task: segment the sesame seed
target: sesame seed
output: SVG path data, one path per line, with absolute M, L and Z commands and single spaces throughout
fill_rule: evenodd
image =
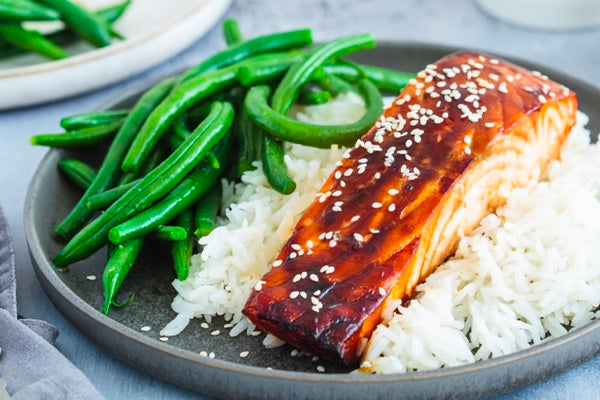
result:
M 399 194 L 399 191 L 396 189 L 389 189 L 388 192 L 389 195 L 395 195 Z
M 211 359 L 214 359 L 215 358 L 215 354 L 216 353 L 213 352 L 209 353 L 208 357 Z
M 470 144 L 472 142 L 472 138 L 470 136 L 466 136 L 464 137 L 464 141 L 466 144 Z
M 164 342 L 168 341 L 168 337 L 161 336 L 163 337 L 159 337 L 159 340 Z
M 347 169 L 344 173 L 344 176 L 350 176 L 353 172 L 352 168 Z
M 507 87 L 505 82 L 502 82 L 498 87 L 498 91 L 502 93 L 508 93 Z
M 376 172 L 374 176 L 375 179 L 380 179 L 381 175 L 379 172 Z
M 294 299 L 298 297 L 299 295 L 299 291 L 293 291 L 291 292 L 289 297 L 292 299 Z
M 215 330 L 210 333 L 212 337 L 213 336 L 218 336 L 220 334 L 220 330 Z
M 256 330 L 252 332 L 251 335 L 251 336 L 255 337 L 258 336 L 259 336 L 263 333 L 260 331 Z
M 302 279 L 305 279 L 307 277 L 307 273 L 308 272 L 304 271 L 300 274 Z
M 86 279 L 90 281 L 94 281 L 98 278 L 94 275 L 89 275 L 85 277 L 87 278 Z
M 333 192 L 332 195 L 334 197 L 339 197 L 342 193 L 342 191 L 341 190 L 337 190 Z
M 151 327 L 149 326 L 144 326 L 140 328 L 141 331 L 146 332 L 150 331 L 151 329 Z
M 382 207 L 382 203 L 378 202 L 374 202 L 373 204 L 372 202 L 372 207 L 378 209 L 376 208 L 380 208 Z
M 292 249 L 297 250 L 301 250 L 301 246 L 297 244 L 293 244 L 291 245 Z
M 305 299 L 307 298 L 307 294 L 303 291 L 301 291 L 300 294 L 301 297 Z
M 541 95 L 540 96 L 539 94 L 538 99 L 542 104 L 546 103 L 546 99 L 545 96 Z
M 246 358 L 249 354 L 249 351 L 243 351 L 240 353 L 240 357 L 242 358 Z
M 325 368 L 323 366 L 319 365 L 316 368 L 318 372 L 325 372 Z
M 205 357 L 209 356 L 207 355 L 209 354 L 205 351 L 200 351 L 199 355 Z
M 233 327 L 234 325 L 230 323 L 227 323 L 222 326 L 226 329 L 234 328 Z
M 362 235 L 358 233 L 354 233 L 353 235 L 354 239 L 360 242 L 364 241 L 364 239 Z
M 380 231 L 376 229 L 372 228 L 371 227 L 370 231 L 372 234 L 376 234 L 380 233 Z
M 293 259 L 296 258 L 297 254 L 296 252 L 291 252 L 289 255 L 289 259 Z
M 466 153 L 464 154 L 470 155 L 471 153 L 471 149 L 468 147 L 466 147 L 464 151 Z
M 282 265 L 282 260 L 277 260 L 273 262 L 273 267 L 277 267 L 281 265 Z
M 318 282 L 319 280 L 316 274 L 312 274 L 309 276 L 310 280 L 311 280 L 315 282 Z
M 494 127 L 495 125 L 496 124 L 492 122 L 488 122 L 484 124 L 485 127 L 490 128 Z
M 385 296 L 386 294 L 386 292 L 384 288 L 380 287 L 379 288 L 378 290 L 380 295 Z
M 312 294 L 315 296 L 319 296 L 321 294 L 321 290 L 317 290 Z
M 388 208 L 388 211 L 391 212 L 395 211 L 396 207 L 395 204 L 392 203 Z
M 358 215 L 356 215 L 352 217 L 350 221 L 353 222 L 355 222 L 359 220 L 360 218 L 360 216 Z
M 301 275 L 300 274 L 296 274 L 293 279 L 294 284 L 295 283 L 297 282 L 301 279 Z
M 342 175 L 342 173 L 338 170 L 337 170 L 334 175 L 336 179 L 340 179 Z
M 209 328 L 209 324 L 205 322 L 203 322 L 202 324 L 201 322 L 201 327 L 205 329 L 208 329 Z

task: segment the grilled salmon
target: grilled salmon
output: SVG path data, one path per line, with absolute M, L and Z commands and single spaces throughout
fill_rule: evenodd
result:
M 577 101 L 575 93 L 539 74 L 480 53 L 462 52 L 450 55 L 427 67 L 405 88 L 372 128 L 346 153 L 302 217 L 270 270 L 258 284 L 245 305 L 244 313 L 258 327 L 295 346 L 329 359 L 351 365 L 358 361 L 363 347 L 381 318 L 382 310 L 392 301 L 410 296 L 416 285 L 455 251 L 460 237 L 475 228 L 483 217 L 505 202 L 506 194 L 515 187 L 522 187 L 537 177 L 551 159 L 556 158 L 575 120 Z

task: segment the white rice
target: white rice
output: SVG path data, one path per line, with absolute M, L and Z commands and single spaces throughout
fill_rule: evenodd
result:
M 431 369 L 468 363 L 513 352 L 567 332 L 567 328 L 581 326 L 597 316 L 595 310 L 600 303 L 600 260 L 594 252 L 600 237 L 600 147 L 589 144 L 589 132 L 583 128 L 588 118 L 579 112 L 577 122 L 563 151 L 562 161 L 553 161 L 545 173 L 547 180 L 512 192 L 506 205 L 484 219 L 472 234 L 462 239 L 456 255 L 441 266 L 418 288 L 416 298 L 405 308 L 398 302 L 384 312 L 385 322 L 378 327 L 365 349 L 362 367 L 367 370 L 385 373 Z M 161 335 L 169 336 L 179 334 L 193 317 L 203 317 L 209 324 L 213 316 L 222 315 L 233 324 L 230 335 L 253 332 L 254 326 L 240 313 L 250 292 L 268 270 L 299 219 L 343 154 L 341 149 L 322 150 L 289 144 L 285 162 L 298 187 L 292 195 L 284 196 L 269 188 L 258 163 L 257 170 L 247 172 L 236 185 L 224 182 L 221 226 L 200 241 L 202 252 L 193 257 L 189 278 L 183 282 L 175 280 L 173 284 L 178 293 L 171 306 L 179 315 L 161 331 Z M 362 103 L 354 97 L 344 97 L 322 106 L 297 109 L 297 118 L 318 123 L 340 123 L 359 118 L 363 109 Z M 264 343 L 271 347 L 282 343 L 269 335 Z

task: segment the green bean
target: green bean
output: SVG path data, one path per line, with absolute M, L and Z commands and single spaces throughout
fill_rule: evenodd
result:
M 196 203 L 194 211 L 194 221 L 195 229 L 194 234 L 199 238 L 208 235 L 216 226 L 216 220 L 220 206 L 222 193 L 222 189 L 221 184 L 217 182 L 209 191 L 202 196 L 200 200 Z
M 285 152 L 283 143 L 279 140 L 265 133 L 262 134 L 263 139 L 262 150 L 261 154 L 262 168 L 266 178 L 271 187 L 282 194 L 290 194 L 295 190 L 296 184 L 288 174 L 284 159 Z
M 46 20 L 56 20 L 60 18 L 60 13 L 50 8 L 45 7 L 27 0 L 3 0 L 0 3 L 0 21 L 23 21 Z
M 180 83 L 190 80 L 203 73 L 209 71 L 214 70 L 228 66 L 260 53 L 277 52 L 307 46 L 312 44 L 312 32 L 308 29 L 292 31 L 271 34 L 257 37 L 230 47 L 210 57 L 198 65 L 187 70 L 182 77 Z
M 81 189 L 86 190 L 96 176 L 96 171 L 86 163 L 75 159 L 67 158 L 62 158 L 58 164 L 58 167 L 60 171 Z
M 104 20 L 108 23 L 112 23 L 121 17 L 126 8 L 130 5 L 131 1 L 127 1 L 107 8 L 97 10 L 95 14 Z M 44 34 L 44 37 L 59 46 L 63 46 L 74 43 L 78 38 L 74 32 L 67 28 L 48 34 Z M 6 43 L 0 43 L 0 58 L 17 55 L 29 50 L 25 50 L 18 48 Z
M 233 85 L 237 82 L 237 73 L 239 68 L 246 66 L 255 60 L 249 59 L 219 70 L 204 73 L 178 86 L 158 105 L 145 122 L 130 149 L 121 167 L 126 172 L 136 171 L 148 154 L 179 115 L 200 101 Z M 274 64 L 285 64 L 287 68 L 299 56 L 289 54 L 269 61 L 260 55 L 262 62 Z M 263 79 L 270 80 L 273 76 L 264 75 Z
M 13 45 L 20 49 L 36 53 L 52 60 L 56 60 L 68 57 L 70 55 L 61 48 L 45 37 L 37 32 L 27 30 L 17 25 L 7 24 L 0 24 L 0 36 Z
M 134 186 L 140 181 L 138 179 L 115 187 L 99 193 L 89 196 L 86 201 L 87 208 L 91 211 L 95 211 L 107 208 Z
M 296 50 L 279 53 L 270 53 L 258 55 L 244 61 L 238 64 L 238 72 L 237 70 L 238 79 L 243 86 L 251 86 L 264 83 L 283 76 L 290 66 L 302 61 L 305 57 L 305 53 Z
M 240 155 L 237 168 L 238 176 L 242 176 L 244 172 L 255 169 L 252 163 L 260 158 L 262 134 L 261 130 L 251 121 L 244 106 L 242 108 L 238 119 L 239 133 L 239 139 Z
M 110 24 L 114 22 L 119 19 L 128 8 L 131 4 L 131 0 L 127 0 L 120 3 L 95 11 L 94 13 L 103 20 Z
M 135 262 L 143 244 L 143 238 L 137 238 L 117 246 L 112 250 L 106 266 L 103 273 L 104 301 L 104 305 L 102 311 L 103 314 L 107 315 L 111 304 L 112 304 L 116 294 L 126 276 Z
M 194 240 L 192 232 L 193 228 L 193 213 L 191 207 L 189 207 L 181 213 L 176 219 L 176 223 L 180 225 L 186 232 L 188 236 L 186 239 L 174 242 L 172 246 L 172 255 L 174 267 L 178 280 L 183 281 L 188 277 L 189 273 L 190 261 L 194 245 Z
M 44 134 L 32 136 L 30 139 L 31 145 L 37 145 L 57 147 L 86 146 L 96 144 L 106 140 L 112 138 L 123 124 L 124 119 L 122 118 L 105 125 L 94 126 L 86 128 L 77 129 L 60 134 Z
M 87 257 L 103 246 L 107 241 L 108 232 L 115 226 L 146 209 L 178 185 L 185 176 L 194 169 L 216 143 L 225 135 L 231 124 L 233 117 L 233 109 L 230 104 L 214 102 L 210 115 L 194 131 L 192 136 L 167 158 L 114 203 L 106 210 L 74 236 L 54 259 L 54 264 L 60 268 Z
M 367 111 L 357 122 L 345 125 L 318 125 L 306 123 L 292 119 L 276 112 L 268 106 L 267 100 L 270 90 L 268 86 L 258 86 L 250 89 L 246 98 L 245 106 L 251 119 L 260 127 L 274 136 L 284 140 L 316 147 L 327 148 L 334 144 L 350 146 L 376 122 L 382 111 L 382 100 L 380 92 L 367 78 L 359 81 L 359 89 L 365 98 Z
M 318 88 L 312 87 L 305 87 L 301 89 L 299 97 L 299 102 L 306 105 L 318 105 L 327 103 L 331 98 L 331 94 L 329 91 Z
M 176 226 L 158 225 L 153 232 L 151 232 L 154 237 L 164 240 L 173 241 L 173 242 L 182 241 L 189 237 L 188 232 L 184 227 L 180 226 Z
M 361 64 L 359 66 L 366 75 L 380 90 L 398 93 L 407 85 L 410 79 L 415 78 L 415 74 L 378 67 Z M 359 73 L 352 65 L 344 64 L 335 64 L 333 65 L 324 65 L 324 70 L 328 73 L 346 78 L 346 79 L 357 80 L 359 77 Z
M 352 92 L 356 92 L 356 90 L 351 83 L 342 78 L 335 75 L 327 72 L 321 67 L 317 70 L 316 70 L 313 77 L 316 83 L 324 90 L 326 90 L 335 96 L 341 93 Z M 358 73 L 355 69 L 355 72 L 358 76 Z
M 225 168 L 230 154 L 231 140 L 229 136 L 215 148 L 215 153 L 219 154 L 220 168 L 216 169 L 206 164 L 197 169 L 182 181 L 163 199 L 151 207 L 110 229 L 108 237 L 111 242 L 116 244 L 153 231 L 156 227 L 171 220 L 198 201 L 201 196 L 213 185 Z
M 113 140 L 100 167 L 96 178 L 68 216 L 59 224 L 55 230 L 56 233 L 65 238 L 69 238 L 85 223 L 92 213 L 87 207 L 86 202 L 88 197 L 101 192 L 115 184 L 118 179 L 120 173 L 119 166 L 141 124 L 142 124 L 156 104 L 166 95 L 171 88 L 174 81 L 173 79 L 169 79 L 162 82 L 142 95 L 130 112 L 120 129 Z
M 333 40 L 322 45 L 311 51 L 304 62 L 295 65 L 290 68 L 278 86 L 273 95 L 272 104 L 273 109 L 283 114 L 287 112 L 298 96 L 300 88 L 309 81 L 314 71 L 325 62 L 330 59 L 335 58 L 354 51 L 371 48 L 375 45 L 375 40 L 372 34 L 364 34 L 345 37 Z
M 154 147 L 168 127 L 178 115 L 199 101 L 234 84 L 236 80 L 236 69 L 234 66 L 203 74 L 175 88 L 173 92 L 155 108 L 144 123 L 126 155 L 121 167 L 125 172 L 134 172 L 138 170 L 150 152 Z
M 118 182 L 118 186 L 122 185 L 138 180 L 142 176 L 147 174 L 159 164 L 163 161 L 166 156 L 166 151 L 163 146 L 157 146 L 156 150 L 152 153 L 143 165 L 139 172 L 140 173 L 126 173 L 122 174 Z
M 375 43 L 373 36 L 369 34 L 340 38 L 324 44 L 311 51 L 306 57 L 304 61 L 293 65 L 286 73 L 273 94 L 272 105 L 275 114 L 279 113 L 284 116 L 297 98 L 301 87 L 308 83 L 316 69 L 328 60 L 361 49 L 373 47 Z M 288 174 L 284 159 L 284 150 L 283 143 L 276 139 L 271 138 L 269 134 L 265 132 L 261 156 L 263 171 L 272 188 L 284 194 L 288 194 L 295 190 L 295 183 Z
M 239 26 L 237 20 L 231 18 L 227 18 L 223 23 L 223 34 L 226 44 L 229 46 L 235 45 L 241 43 L 243 40 Z
M 107 22 L 96 15 L 83 8 L 76 5 L 67 0 L 36 0 L 40 3 L 61 13 L 61 18 L 67 26 L 88 42 L 98 47 L 108 46 L 111 42 L 110 28 Z
M 187 139 L 191 133 L 191 132 L 186 123 L 187 113 L 181 113 L 175 120 L 173 124 L 173 129 L 175 134 L 183 140 Z
M 90 112 L 69 116 L 61 119 L 60 124 L 65 130 L 72 130 L 94 126 L 105 125 L 116 120 L 127 117 L 130 110 L 110 110 L 106 111 Z

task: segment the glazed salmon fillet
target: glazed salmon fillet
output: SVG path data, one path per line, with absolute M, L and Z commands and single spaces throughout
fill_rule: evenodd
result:
M 244 314 L 258 327 L 297 347 L 330 360 L 352 365 L 358 362 L 363 348 L 388 304 L 400 298 L 407 299 L 420 282 L 456 250 L 460 237 L 474 229 L 482 218 L 504 203 L 508 192 L 535 179 L 550 161 L 559 156 L 561 147 L 575 121 L 577 102 L 575 93 L 537 73 L 479 53 L 462 52 L 450 55 L 427 67 L 417 75 L 371 129 L 346 153 L 302 217 L 269 272 L 259 281 L 244 308 Z

